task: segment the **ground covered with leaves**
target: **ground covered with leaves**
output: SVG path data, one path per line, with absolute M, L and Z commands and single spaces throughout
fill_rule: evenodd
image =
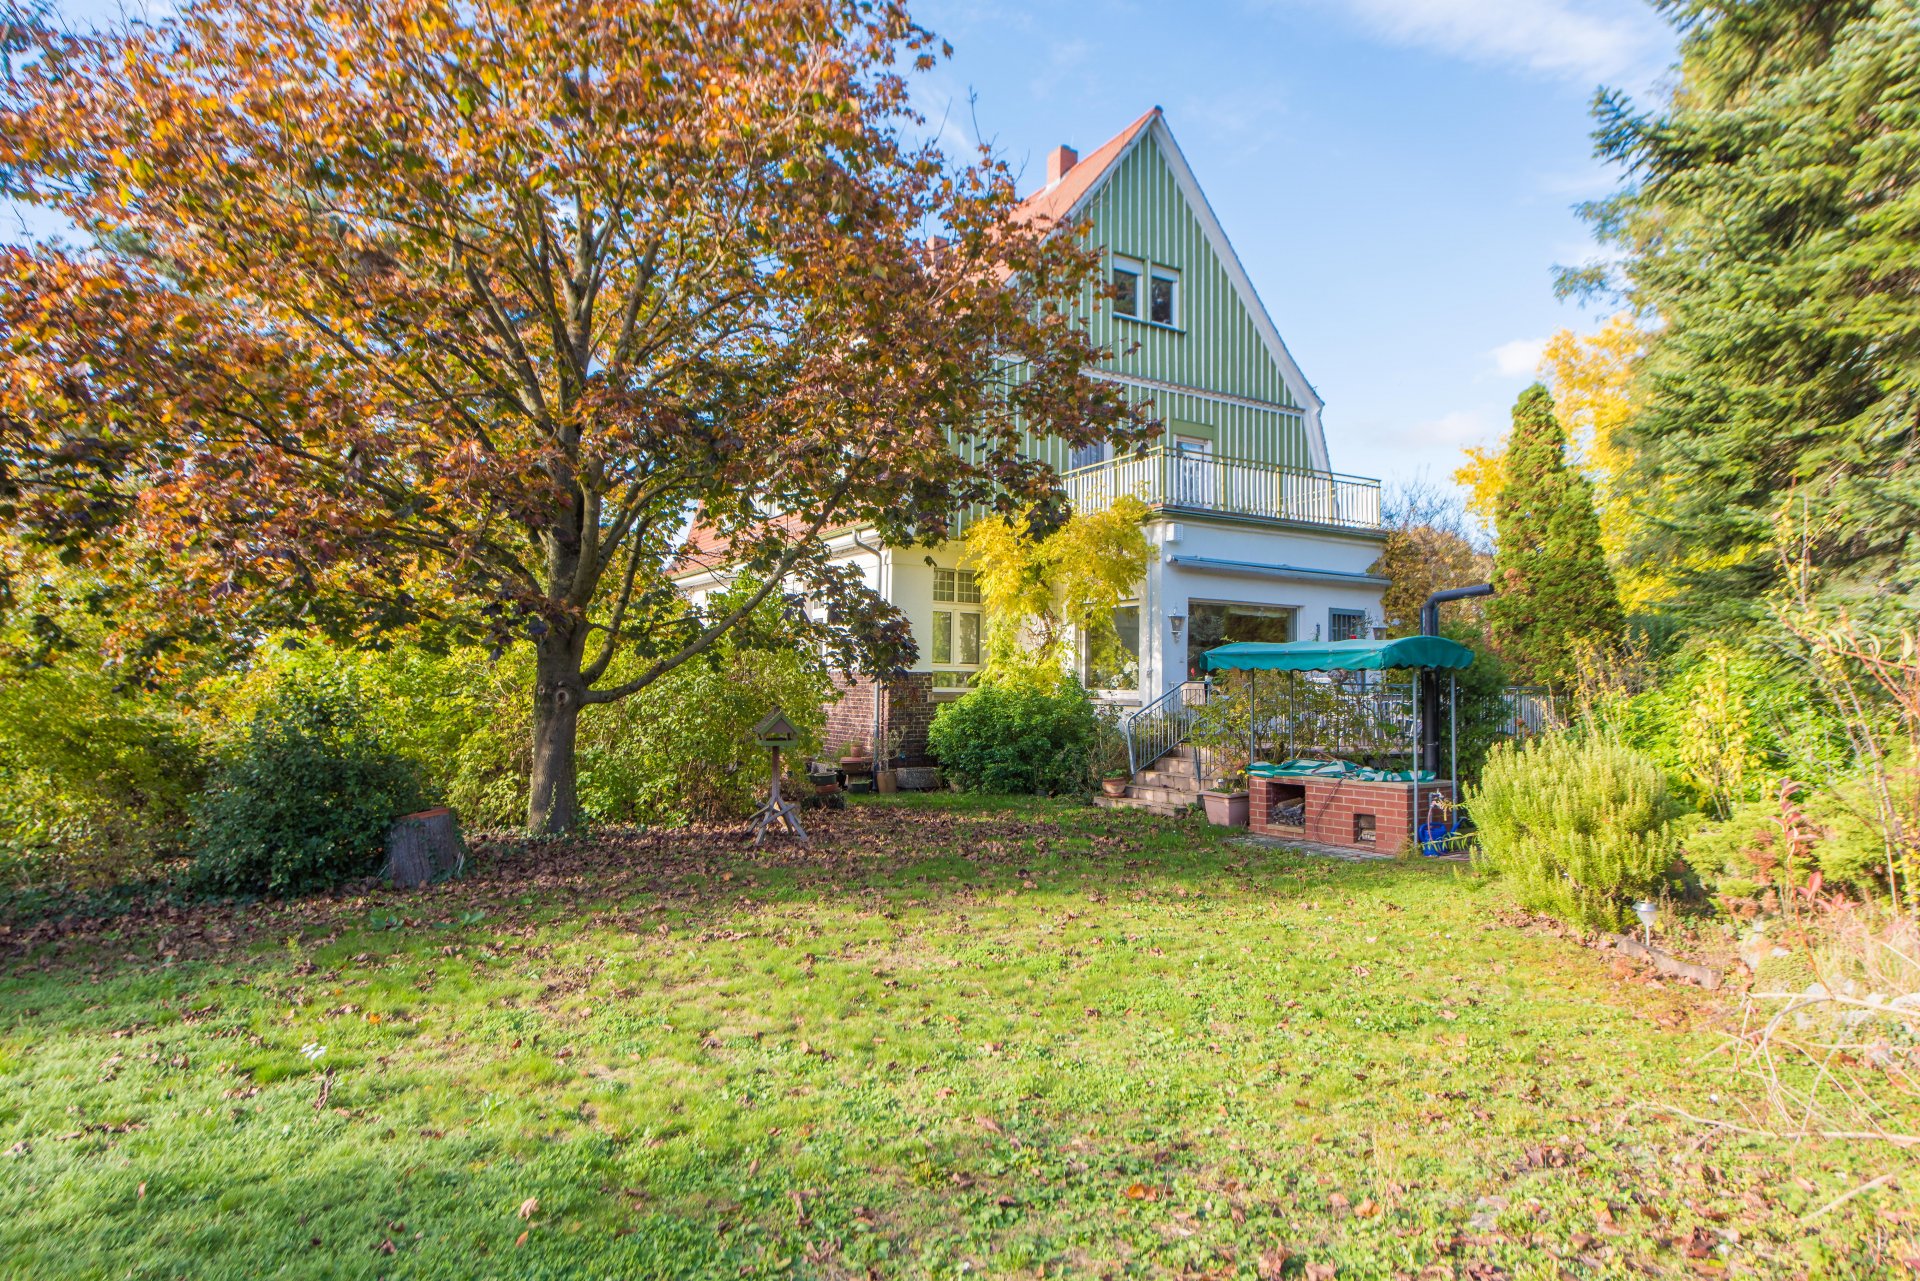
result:
M 752 852 L 728 832 L 662 832 L 483 847 L 465 880 L 410 896 L 382 890 L 277 904 L 142 910 L 109 919 L 9 927 L 0 947 L 0 1274 L 27 1277 L 854 1277 L 1055 1276 L 1539 1278 L 1675 1275 L 1882 1278 L 1920 1268 L 1914 1173 L 1840 1199 L 1889 1167 L 1884 1150 L 1772 1140 L 1676 1117 L 1740 1115 L 1717 1046 L 1721 999 L 1656 982 L 1506 912 L 1499 886 L 1457 866 L 1320 859 L 1133 814 L 1048 803 L 897 797 L 814 818 L 812 851 Z

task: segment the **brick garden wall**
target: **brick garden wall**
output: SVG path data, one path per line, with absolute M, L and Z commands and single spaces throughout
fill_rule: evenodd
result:
M 890 726 L 903 732 L 901 748 L 907 766 L 931 763 L 927 751 L 928 734 L 935 711 L 931 673 L 910 673 L 883 684 L 867 679 L 833 678 L 839 697 L 827 706 L 824 736 L 825 757 L 839 760 L 853 744 L 871 743 L 874 738 L 874 711 L 876 696 L 879 700 L 882 733 Z

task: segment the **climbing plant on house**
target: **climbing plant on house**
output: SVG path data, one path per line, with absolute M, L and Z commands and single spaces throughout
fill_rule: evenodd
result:
M 974 570 L 986 619 L 985 677 L 989 679 L 1036 675 L 1051 680 L 1071 670 L 1075 638 L 1085 645 L 1089 660 L 1097 665 L 1111 661 L 1120 643 L 1112 616 L 1117 606 L 1136 592 L 1152 552 L 1141 525 L 1150 512 L 1139 499 L 1125 495 L 1103 511 L 1073 514 L 1050 530 L 1037 529 L 1034 508 L 1009 517 L 982 519 L 969 526 L 963 542 L 966 561 Z

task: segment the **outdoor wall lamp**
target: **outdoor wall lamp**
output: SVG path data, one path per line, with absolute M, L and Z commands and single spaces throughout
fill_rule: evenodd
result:
M 1170 625 L 1173 638 L 1177 640 L 1180 638 L 1184 624 L 1186 620 L 1185 615 L 1168 615 L 1168 621 Z

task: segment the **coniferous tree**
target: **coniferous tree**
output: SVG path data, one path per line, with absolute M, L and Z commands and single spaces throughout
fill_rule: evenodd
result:
M 1497 593 L 1488 606 L 1495 642 L 1527 679 L 1563 686 L 1573 675 L 1574 657 L 1583 643 L 1603 644 L 1617 637 L 1623 620 L 1617 589 L 1605 560 L 1591 484 L 1567 462 L 1567 438 L 1554 413 L 1551 393 L 1538 383 L 1518 397 L 1506 450 L 1507 478 L 1496 509 L 1498 544 L 1493 575 Z
M 1569 275 L 1564 286 L 1618 285 L 1641 313 L 1655 318 L 1628 445 L 1637 458 L 1638 562 L 1655 566 L 1671 586 L 1670 603 L 1693 621 L 1724 624 L 1757 618 L 1783 575 L 1783 549 L 1804 560 L 1817 588 L 1859 613 L 1911 610 L 1920 586 L 1920 248 L 1920 0 L 1670 0 L 1662 6 L 1682 32 L 1680 73 L 1670 99 L 1645 112 L 1616 91 L 1602 94 L 1596 107 L 1599 154 L 1621 165 L 1627 182 L 1619 194 L 1587 211 L 1603 239 L 1625 252 L 1620 280 L 1601 267 Z

